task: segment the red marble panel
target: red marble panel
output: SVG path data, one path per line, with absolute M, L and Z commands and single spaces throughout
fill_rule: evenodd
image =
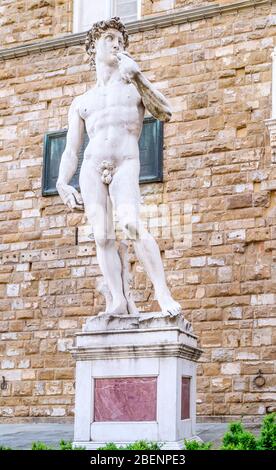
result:
M 181 388 L 181 420 L 188 419 L 190 418 L 190 378 L 188 377 L 182 377 Z
M 157 397 L 157 377 L 124 377 L 120 378 L 101 378 L 95 379 L 94 398 L 94 421 L 99 422 L 109 421 L 113 422 L 120 421 L 156 421 Z

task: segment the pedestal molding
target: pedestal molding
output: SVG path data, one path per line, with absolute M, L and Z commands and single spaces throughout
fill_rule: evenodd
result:
M 167 343 L 158 345 L 154 344 L 146 345 L 132 345 L 91 348 L 74 348 L 70 349 L 73 358 L 79 361 L 83 361 L 99 359 L 116 359 L 127 358 L 150 357 L 177 357 L 190 360 L 196 362 L 200 357 L 203 351 L 199 348 L 191 347 L 187 345 L 181 345 L 174 343 Z

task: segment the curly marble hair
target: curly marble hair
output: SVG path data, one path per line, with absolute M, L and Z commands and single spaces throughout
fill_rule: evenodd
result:
M 91 29 L 87 33 L 85 44 L 86 51 L 90 58 L 90 63 L 92 68 L 96 67 L 95 66 L 95 53 L 96 55 L 95 46 L 96 40 L 99 39 L 102 34 L 107 30 L 111 28 L 115 29 L 121 32 L 123 37 L 124 45 L 124 49 L 128 48 L 129 43 L 128 38 L 128 34 L 125 26 L 119 17 L 114 17 L 108 20 L 105 20 L 94 23 Z

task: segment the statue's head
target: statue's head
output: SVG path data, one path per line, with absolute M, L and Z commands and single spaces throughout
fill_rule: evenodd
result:
M 128 34 L 125 26 L 119 17 L 110 18 L 112 19 L 100 21 L 94 24 L 87 34 L 85 44 L 87 53 L 90 57 L 90 63 L 92 67 L 94 67 L 96 54 L 107 61 L 116 60 L 115 56 L 117 52 L 124 50 L 128 47 Z

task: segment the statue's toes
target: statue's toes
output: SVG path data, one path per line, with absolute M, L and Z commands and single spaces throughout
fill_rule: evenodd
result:
M 181 308 L 178 307 L 178 306 L 174 306 L 170 308 L 168 308 L 168 313 L 172 316 L 176 316 L 180 314 L 181 312 Z

